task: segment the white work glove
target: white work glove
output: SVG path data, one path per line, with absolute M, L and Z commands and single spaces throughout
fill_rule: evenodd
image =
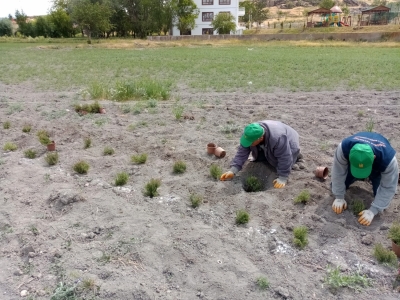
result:
M 278 188 L 279 189 L 285 187 L 287 180 L 287 178 L 283 177 L 279 177 L 273 181 L 274 187 L 274 188 Z
M 332 208 L 335 213 L 338 214 L 342 213 L 346 208 L 347 210 L 347 202 L 343 199 L 335 199 L 332 205 Z
M 368 210 L 363 210 L 363 211 L 359 213 L 360 218 L 358 220 L 359 223 L 363 225 L 368 226 L 370 225 L 374 217 L 374 213 L 372 211 Z
M 229 171 L 224 173 L 223 173 L 220 178 L 221 181 L 224 181 L 229 180 L 233 178 L 235 174 L 231 171 Z

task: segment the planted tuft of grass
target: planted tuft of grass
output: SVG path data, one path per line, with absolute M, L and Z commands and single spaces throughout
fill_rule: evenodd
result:
M 90 167 L 89 164 L 84 161 L 79 161 L 73 166 L 73 170 L 78 173 L 81 174 L 87 174 L 88 171 Z
M 298 196 L 294 199 L 294 202 L 295 204 L 300 203 L 306 204 L 307 203 L 310 201 L 310 194 L 308 190 L 302 190 Z
M 148 156 L 146 153 L 142 153 L 144 154 L 132 155 L 131 158 L 131 162 L 137 164 L 142 164 L 146 163 Z
M 32 159 L 36 158 L 36 154 L 37 155 L 36 151 L 32 149 L 27 149 L 29 150 L 24 151 L 24 156 L 27 158 Z
M 246 179 L 243 187 L 246 192 L 258 192 L 262 190 L 262 184 L 260 180 L 255 176 L 250 176 L 246 178 Z
M 354 215 L 358 215 L 361 211 L 365 210 L 365 206 L 362 200 L 361 200 L 356 199 L 351 202 L 351 209 L 354 214 Z
M 301 249 L 305 249 L 304 248 L 308 243 L 308 231 L 307 227 L 303 226 L 298 226 L 300 227 L 295 227 L 293 230 L 294 237 L 293 242 L 295 245 Z
M 264 290 L 270 287 L 268 286 L 270 285 L 266 277 L 261 276 L 257 278 L 256 283 L 259 288 L 259 289 Z
M 37 136 L 39 140 L 39 142 L 43 145 L 47 145 L 51 143 L 50 137 L 50 133 L 49 135 L 48 131 L 44 130 L 40 130 L 37 132 Z
M 161 183 L 161 180 L 157 179 L 151 179 L 145 186 L 144 195 L 149 197 L 152 198 L 158 195 L 158 191 L 156 190 L 160 187 Z
M 114 153 L 114 149 L 110 147 L 106 146 L 108 147 L 105 147 L 103 151 L 103 155 L 113 155 Z
M 57 152 L 51 152 L 47 153 L 47 154 L 45 158 L 45 161 L 51 166 L 57 164 L 59 157 Z
M 175 106 L 172 110 L 172 111 L 174 115 L 176 120 L 180 120 L 182 117 L 184 110 L 184 106 L 180 105 Z
M 115 185 L 117 186 L 121 186 L 125 185 L 128 181 L 129 178 L 129 174 L 125 172 L 121 172 L 116 175 L 115 181 Z
M 92 142 L 91 138 L 85 138 L 84 141 L 84 149 L 87 149 L 91 147 L 92 146 Z
M 398 260 L 396 254 L 392 251 L 383 247 L 382 244 L 379 243 L 374 246 L 373 255 L 377 260 L 379 263 L 387 265 L 393 267 L 397 267 L 398 265 Z
M 196 208 L 200 206 L 203 201 L 203 197 L 201 195 L 195 194 L 191 194 L 190 197 L 191 206 L 194 208 Z
M 32 126 L 29 124 L 25 124 L 22 129 L 23 132 L 25 133 L 29 133 L 31 130 Z
M 17 150 L 18 146 L 17 148 L 17 145 L 11 142 L 6 142 L 3 147 L 3 150 L 8 151 L 13 151 Z
M 183 174 L 186 170 L 186 163 L 182 161 L 178 161 L 174 163 L 173 168 L 173 173 L 176 174 Z
M 9 129 L 11 126 L 11 125 L 10 121 L 5 121 L 3 124 L 3 128 L 5 129 Z
M 248 212 L 244 210 L 238 210 L 236 213 L 236 224 L 244 224 L 248 223 L 248 222 L 250 218 Z
M 213 179 L 218 180 L 219 180 L 222 174 L 222 168 L 220 166 L 213 164 L 210 167 L 210 174 Z

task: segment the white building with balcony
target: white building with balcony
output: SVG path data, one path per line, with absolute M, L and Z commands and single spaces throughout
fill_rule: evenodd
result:
M 195 28 L 190 31 L 191 32 L 181 33 L 180 31 L 175 25 L 172 30 L 172 36 L 187 35 L 214 35 L 219 34 L 213 30 L 211 23 L 216 15 L 219 13 L 228 13 L 232 15 L 236 24 L 236 32 L 231 32 L 231 34 L 241 34 L 245 28 L 239 26 L 238 20 L 239 16 L 244 16 L 245 12 L 244 8 L 239 7 L 239 3 L 244 0 L 193 0 L 196 4 L 199 10 L 199 14 L 195 22 Z

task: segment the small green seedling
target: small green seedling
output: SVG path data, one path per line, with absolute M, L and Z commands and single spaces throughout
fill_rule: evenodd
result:
M 3 128 L 5 129 L 9 129 L 11 126 L 11 125 L 10 121 L 5 121 L 3 124 Z
M 301 249 L 305 249 L 304 248 L 308 243 L 308 231 L 307 227 L 303 226 L 298 226 L 300 227 L 295 227 L 293 230 L 294 237 L 293 242 L 295 245 Z
M 129 174 L 125 172 L 121 172 L 116 175 L 115 181 L 115 185 L 117 186 L 121 186 L 125 185 L 128 181 L 129 178 Z
M 57 164 L 59 157 L 58 158 L 58 153 L 56 152 L 51 152 L 47 153 L 47 154 L 45 158 L 45 160 L 50 166 L 53 165 Z
M 51 143 L 50 137 L 49 133 L 45 130 L 41 130 L 37 132 L 37 136 L 39 140 L 39 142 L 43 145 L 47 145 Z
M 161 181 L 158 179 L 151 179 L 145 186 L 144 195 L 149 197 L 152 198 L 158 195 L 157 188 L 161 185 Z
M 31 130 L 32 126 L 29 124 L 25 124 L 22 129 L 23 132 L 25 133 L 29 133 Z
M 183 174 L 186 170 L 186 163 L 182 161 L 178 161 L 174 163 L 173 168 L 173 173 L 176 174 Z
M 195 194 L 191 194 L 190 197 L 191 206 L 194 208 L 196 208 L 201 205 L 201 204 L 203 201 L 203 197 L 200 195 Z
M 364 210 L 365 210 L 365 206 L 362 200 L 361 200 L 356 199 L 351 202 L 351 209 L 355 215 L 357 215 Z
M 17 145 L 11 142 L 6 142 L 4 146 L 3 145 L 3 150 L 8 151 L 13 151 L 17 150 L 18 146 L 17 148 Z
M 365 113 L 364 112 L 363 110 L 359 110 L 357 114 L 357 116 L 361 118 L 362 117 L 363 117 Z
M 144 154 L 132 155 L 131 158 L 131 162 L 137 164 L 142 164 L 146 163 L 148 156 L 146 153 L 142 153 Z
M 250 218 L 248 212 L 244 210 L 240 210 L 236 212 L 236 224 L 244 224 L 248 223 L 248 222 Z
M 94 279 L 87 279 L 89 278 L 82 280 L 82 287 L 84 290 L 93 291 L 96 289 L 96 285 Z
M 73 166 L 73 170 L 78 173 L 81 174 L 87 174 L 88 171 L 90 167 L 89 164 L 84 161 L 79 161 Z
M 261 276 L 257 278 L 256 283 L 259 288 L 259 289 L 264 290 L 270 287 L 268 286 L 270 285 L 267 279 L 268 278 L 266 278 L 262 276 Z
M 306 204 L 307 203 L 310 201 L 310 194 L 308 190 L 302 190 L 298 196 L 294 199 L 294 202 L 295 204 L 300 203 Z
M 374 246 L 373 255 L 376 258 L 379 263 L 394 267 L 398 267 L 398 262 L 396 254 L 392 251 L 383 247 L 382 244 L 379 243 Z
M 114 153 L 114 149 L 110 147 L 106 146 L 108 147 L 105 147 L 103 151 L 103 155 L 113 155 Z
M 91 138 L 85 138 L 84 141 L 84 149 L 87 149 L 91 147 L 92 146 L 92 142 Z
M 213 179 L 218 180 L 219 180 L 222 174 L 222 168 L 220 166 L 213 164 L 210 167 L 210 174 Z
M 244 185 L 244 190 L 247 192 L 257 192 L 262 190 L 262 184 L 260 180 L 255 176 L 250 176 L 246 178 Z
M 176 119 L 176 120 L 180 120 L 183 114 L 184 110 L 184 106 L 180 105 L 173 107 L 173 113 Z
M 27 149 L 29 150 L 24 151 L 24 154 L 26 158 L 32 159 L 36 158 L 37 153 L 36 152 L 36 151 L 32 149 Z

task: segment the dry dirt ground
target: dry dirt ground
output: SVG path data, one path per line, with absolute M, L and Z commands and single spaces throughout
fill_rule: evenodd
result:
M 181 87 L 174 95 L 185 108 L 184 113 L 188 118 L 177 121 L 173 112 L 175 100 L 160 102 L 156 108 L 143 108 L 140 114 L 124 113 L 125 104 L 102 100 L 107 113 L 80 116 L 73 110 L 73 104 L 86 102 L 75 92 L 45 92 L 36 90 L 28 84 L 14 85 L 0 84 L 0 124 L 10 120 L 11 129 L 0 128 L 0 145 L 13 141 L 19 147 L 15 152 L 0 152 L 0 299 L 21 299 L 21 290 L 31 299 L 49 299 L 56 294 L 55 289 L 76 287 L 77 297 L 52 299 L 351 299 L 399 299 L 399 293 L 392 288 L 397 270 L 376 263 L 372 255 L 373 245 L 378 242 L 390 248 L 386 230 L 395 219 L 399 220 L 399 195 L 395 196 L 389 208 L 375 219 L 370 227 L 360 226 L 350 209 L 337 216 L 331 209 L 330 179 L 322 181 L 314 176 L 313 171 L 318 165 L 331 167 L 334 149 L 343 138 L 365 129 L 368 122 L 374 121 L 374 130 L 386 136 L 396 149 L 400 151 L 399 124 L 400 92 L 347 91 L 294 93 L 199 93 Z M 241 183 L 244 177 L 253 173 L 259 176 L 264 165 L 247 163 L 243 172 L 231 182 L 214 181 L 209 174 L 210 165 L 216 164 L 227 170 L 236 150 L 243 127 L 248 123 L 264 119 L 281 120 L 298 130 L 305 162 L 303 169 L 292 172 L 287 186 L 282 190 L 269 189 L 274 173 L 262 178 L 266 184 L 265 192 L 245 193 Z M 324 282 L 328 266 L 337 267 L 347 274 L 358 271 L 371 279 L 372 285 L 359 291 L 346 288 L 332 291 Z M 37 141 L 36 132 L 41 129 L 50 130 L 58 148 L 59 164 L 49 167 L 45 161 L 46 149 Z M 358 182 L 347 191 L 346 200 L 361 199 L 368 205 L 372 200 L 371 186 L 366 182 Z M 304 225 L 309 228 L 309 246 L 299 251 L 292 243 L 294 226 Z M 143 195 L 144 185 L 152 178 L 162 179 L 158 197 L 150 198 Z M 206 154 L 206 145 L 215 142 L 227 151 L 227 156 L 221 159 Z M 114 176 L 123 170 L 131 174 L 128 184 L 121 188 L 114 186 Z M 250 214 L 250 222 L 242 227 L 235 224 L 236 212 L 245 208 Z M 75 174 L 72 167 L 80 159 L 91 164 L 88 175 Z M 293 199 L 305 188 L 312 194 L 310 204 L 293 204 Z M 190 207 L 189 197 L 191 192 L 204 195 L 204 202 L 197 210 Z M 148 161 L 143 166 L 129 163 L 132 154 L 148 153 Z M 173 175 L 172 166 L 178 159 L 187 163 L 187 171 L 181 175 Z M 261 290 L 255 282 L 261 275 L 270 281 L 269 289 Z M 35 148 L 39 154 L 36 159 L 24 159 L 24 150 Z M 104 146 L 114 147 L 115 155 L 103 157 Z M 83 150 L 83 139 L 92 138 L 93 147 Z M 32 133 L 22 133 L 22 126 L 28 123 L 32 125 Z

